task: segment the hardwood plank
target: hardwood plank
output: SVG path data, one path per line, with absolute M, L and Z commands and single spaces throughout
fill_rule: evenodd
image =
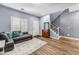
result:
M 47 42 L 48 43 L 36 51 L 31 54 L 34 55 L 78 55 L 79 53 L 79 46 L 77 45 L 76 47 L 76 42 L 79 43 L 79 41 L 70 40 L 66 40 L 65 38 L 65 40 L 60 38 L 60 40 L 59 40 L 48 38 L 39 37 L 39 39 L 43 40 Z M 73 42 L 73 43 L 72 44 L 72 42 Z

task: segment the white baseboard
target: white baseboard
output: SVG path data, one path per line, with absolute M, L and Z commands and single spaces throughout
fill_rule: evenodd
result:
M 59 37 L 50 37 L 50 38 L 59 40 Z
M 79 42 L 79 38 L 75 38 L 64 36 L 59 36 L 59 38 L 62 37 L 67 38 L 71 40 L 78 40 Z

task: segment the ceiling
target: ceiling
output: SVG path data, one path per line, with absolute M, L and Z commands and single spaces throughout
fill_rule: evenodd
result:
M 59 11 L 61 11 L 74 5 L 76 4 L 73 3 L 2 3 L 2 5 L 12 8 L 17 9 L 15 10 L 20 10 L 20 11 L 24 12 L 37 16 L 41 17 L 42 16 L 52 13 Z M 25 10 L 23 10 L 23 9 L 24 9 Z M 21 10 L 21 9 L 22 9 L 22 10 Z

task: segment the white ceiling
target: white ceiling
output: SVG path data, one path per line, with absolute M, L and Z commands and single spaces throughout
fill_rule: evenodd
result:
M 60 11 L 73 6 L 74 5 L 76 4 L 73 3 L 2 3 L 2 5 L 4 5 L 8 7 L 14 8 L 14 9 L 22 11 L 36 16 L 40 16 L 38 17 L 42 16 L 55 12 Z M 22 7 L 24 10 L 21 10 Z

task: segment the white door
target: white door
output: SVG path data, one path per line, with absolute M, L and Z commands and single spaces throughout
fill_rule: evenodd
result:
M 33 20 L 33 33 L 32 33 L 35 37 L 35 35 L 39 35 L 39 21 L 37 20 Z

